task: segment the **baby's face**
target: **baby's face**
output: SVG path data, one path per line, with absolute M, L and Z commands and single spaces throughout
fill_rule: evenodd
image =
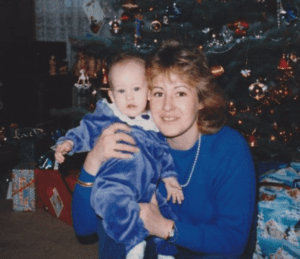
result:
M 112 67 L 111 74 L 111 81 L 112 89 L 109 93 L 110 98 L 116 105 L 120 112 L 130 117 L 135 117 L 141 114 L 145 109 L 147 103 L 148 93 L 148 89 L 146 80 L 145 75 L 145 67 L 141 64 L 135 61 L 129 61 L 128 63 L 122 64 L 118 64 Z

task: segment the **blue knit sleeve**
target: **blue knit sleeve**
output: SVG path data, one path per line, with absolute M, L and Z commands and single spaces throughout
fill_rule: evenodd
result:
M 92 187 L 84 187 L 76 184 L 73 194 L 72 203 L 72 211 L 73 225 L 75 232 L 77 236 L 84 236 L 91 235 L 97 232 L 97 225 L 98 219 L 94 210 L 90 204 L 90 198 Z M 84 182 L 94 182 L 95 177 L 89 174 L 82 168 L 79 179 Z

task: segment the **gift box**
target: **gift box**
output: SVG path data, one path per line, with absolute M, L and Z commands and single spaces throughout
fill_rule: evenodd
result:
M 16 167 L 12 169 L 12 191 L 13 207 L 13 211 L 35 211 L 36 205 L 35 180 L 36 182 L 35 172 L 34 167 L 35 169 L 35 163 L 24 163 L 26 164 L 21 164 Z
M 80 173 L 80 171 L 78 170 L 70 170 L 67 172 L 68 174 L 64 179 L 70 191 L 73 192 L 76 183 L 79 175 Z
M 72 193 L 73 185 L 75 185 L 75 176 L 67 178 L 70 183 L 70 188 L 65 179 L 58 170 L 42 170 L 36 167 L 35 173 L 37 177 L 37 207 L 45 210 L 53 216 L 61 220 L 70 225 L 72 225 L 71 209 Z

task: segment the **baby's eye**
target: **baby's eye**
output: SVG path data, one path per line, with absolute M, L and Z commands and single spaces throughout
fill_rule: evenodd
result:
M 135 92 L 140 90 L 140 87 L 135 87 L 134 90 Z
M 116 91 L 119 93 L 124 93 L 126 91 L 124 89 L 120 89 Z

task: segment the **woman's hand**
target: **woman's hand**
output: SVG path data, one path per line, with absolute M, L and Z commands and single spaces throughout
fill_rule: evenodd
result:
M 139 151 L 137 147 L 124 144 L 117 142 L 124 141 L 129 143 L 135 145 L 134 139 L 132 137 L 125 133 L 120 132 L 116 133 L 119 130 L 125 131 L 129 132 L 131 128 L 129 126 L 122 123 L 115 123 L 103 131 L 101 135 L 97 140 L 94 147 L 88 154 L 84 164 L 84 169 L 92 175 L 96 175 L 101 165 L 107 160 L 111 158 L 128 159 L 133 155 L 120 152 L 118 151 L 125 151 L 135 153 Z
M 174 223 L 173 221 L 165 218 L 160 213 L 155 195 L 154 194 L 150 203 L 139 203 L 140 209 L 140 217 L 143 221 L 144 223 L 144 227 L 149 231 L 150 235 L 152 235 L 165 239 L 169 238 L 169 234 L 173 227 Z

